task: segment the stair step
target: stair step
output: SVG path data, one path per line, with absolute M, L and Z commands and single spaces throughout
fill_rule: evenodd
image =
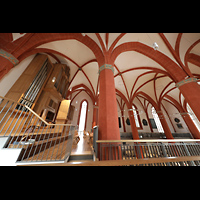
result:
M 5 147 L 9 141 L 9 137 L 0 137 L 0 149 Z
M 68 162 L 73 161 L 79 161 L 77 162 L 81 161 L 83 161 L 87 160 L 85 161 L 93 160 L 93 154 L 73 154 L 75 155 L 70 155 Z

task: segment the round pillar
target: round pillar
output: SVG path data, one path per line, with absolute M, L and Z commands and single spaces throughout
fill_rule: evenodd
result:
M 103 64 L 105 65 L 101 66 L 99 71 L 100 75 L 99 80 L 100 81 L 99 98 L 99 140 L 120 140 L 120 134 L 118 120 L 118 115 L 117 106 L 116 95 L 114 79 L 114 68 L 113 66 L 108 64 Z

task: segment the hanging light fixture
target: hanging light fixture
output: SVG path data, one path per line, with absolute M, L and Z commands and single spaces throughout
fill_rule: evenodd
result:
M 154 50 L 157 50 L 159 47 L 157 43 L 155 42 L 154 41 L 153 46 Z
M 52 82 L 55 82 L 56 81 L 56 77 L 53 77 L 52 80 Z

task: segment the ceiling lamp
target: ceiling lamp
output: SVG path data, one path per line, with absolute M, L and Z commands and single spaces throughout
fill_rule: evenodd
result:
M 83 37 L 87 34 L 84 33 L 81 33 Z
M 157 43 L 155 42 L 154 41 L 153 46 L 154 50 L 157 50 L 159 47 Z
M 52 80 L 52 82 L 55 82 L 56 81 L 56 77 L 53 77 Z

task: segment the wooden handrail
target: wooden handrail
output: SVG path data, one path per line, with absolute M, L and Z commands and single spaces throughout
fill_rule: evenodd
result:
M 23 106 L 27 109 L 39 119 L 45 124 L 48 126 L 62 126 L 60 125 L 65 126 L 74 126 L 71 124 L 50 124 L 40 117 L 40 116 L 27 106 L 11 99 L 4 97 L 0 96 L 1 99 L 5 99 L 9 101 L 13 102 L 19 105 Z
M 200 160 L 200 156 L 185 156 L 183 157 L 169 157 L 157 158 L 139 159 L 121 160 L 116 160 L 98 161 L 82 162 L 78 162 L 73 164 L 69 163 L 59 163 L 43 164 L 37 165 L 39 164 L 29 165 L 26 166 L 118 166 L 127 165 L 146 164 L 152 164 L 159 163 L 174 162 L 191 161 Z
M 200 139 L 153 139 L 155 140 L 149 139 L 143 139 L 141 140 L 98 140 L 95 142 L 100 143 L 121 143 L 125 142 L 130 143 L 147 143 L 145 142 L 151 143 L 155 143 L 156 141 L 156 143 L 160 142 L 164 143 L 173 142 L 200 142 Z

